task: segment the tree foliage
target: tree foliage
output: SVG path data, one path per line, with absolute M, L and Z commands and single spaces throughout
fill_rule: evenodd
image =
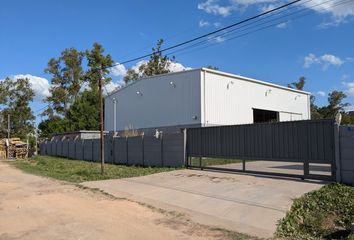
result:
M 316 100 L 315 96 L 311 95 L 310 99 L 310 103 L 311 119 L 333 119 L 339 111 L 342 115 L 342 124 L 354 124 L 354 117 L 347 114 L 343 109 L 350 104 L 343 102 L 347 96 L 342 91 L 338 91 L 334 90 L 328 94 L 328 105 L 320 107 L 315 104 L 315 100 Z M 299 80 L 288 85 L 289 88 L 294 88 L 298 90 L 303 90 L 306 82 L 306 78 L 302 76 Z
M 125 83 L 128 83 L 145 77 L 168 73 L 170 72 L 169 65 L 170 67 L 171 62 L 175 61 L 174 57 L 170 58 L 162 53 L 161 48 L 161 47 L 163 43 L 163 39 L 159 39 L 157 43 L 156 47 L 152 48 L 152 54 L 150 57 L 149 61 L 145 63 L 143 63 L 137 68 L 139 69 L 130 68 L 127 72 L 124 78 Z
M 7 129 L 8 124 L 8 120 L 7 116 L 10 115 L 10 130 L 13 135 L 22 139 L 25 139 L 27 134 L 33 130 L 34 126 L 33 122 L 35 118 L 29 106 L 29 102 L 33 101 L 34 93 L 27 78 L 13 79 L 7 78 L 0 82 L 0 106 L 2 106 L 2 110 L 0 113 L 0 119 L 3 119 L 0 123 L 1 137 L 6 137 L 4 129 Z
M 294 88 L 298 90 L 303 90 L 305 85 L 306 79 L 303 75 L 302 78 L 301 76 L 297 82 L 294 82 L 287 85 L 290 88 Z
M 106 76 L 109 74 L 109 67 L 113 65 L 114 62 L 109 54 L 108 55 L 104 55 L 104 50 L 103 46 L 97 43 L 94 43 L 93 47 L 91 50 L 87 50 L 85 53 L 88 62 L 87 64 L 89 68 L 88 69 L 85 74 L 85 80 L 90 84 L 90 88 L 94 90 L 98 88 L 98 83 L 100 79 L 104 79 L 104 84 L 111 82 L 111 78 Z
M 97 90 L 85 90 L 75 101 L 73 105 L 71 106 L 69 111 L 67 114 L 67 118 L 69 126 L 68 125 L 68 130 L 72 131 L 83 130 L 98 130 L 99 124 L 99 98 Z
M 84 80 L 83 76 L 84 76 L 82 64 L 84 53 L 77 50 L 73 48 L 69 48 L 64 50 L 59 58 L 53 58 L 49 60 L 45 73 L 48 73 L 52 75 L 51 81 L 52 85 L 50 89 L 50 95 L 44 101 L 51 104 L 43 114 L 50 116 L 55 115 L 64 116 L 68 110 L 71 103 L 73 103 L 80 90 L 82 84 Z
M 319 113 L 321 114 L 322 118 L 334 118 L 337 113 L 340 112 L 345 115 L 344 111 L 344 107 L 349 105 L 347 104 L 349 103 L 343 103 L 343 102 L 346 97 L 346 95 L 341 91 L 333 91 L 328 94 L 328 105 L 320 108 L 318 110 Z
M 51 94 L 46 100 L 49 104 L 48 109 L 43 113 L 49 118 L 38 124 L 43 137 L 49 137 L 54 133 L 60 133 L 69 131 L 88 130 L 98 130 L 99 124 L 99 110 L 98 87 L 98 83 L 100 79 L 104 79 L 104 84 L 109 83 L 112 79 L 108 76 L 109 72 L 109 68 L 114 62 L 109 54 L 105 55 L 103 46 L 94 42 L 92 49 L 81 52 L 73 48 L 67 49 L 63 51 L 58 59 L 51 59 L 45 72 L 52 74 L 52 86 L 50 90 Z M 83 90 L 83 85 L 87 85 L 87 89 Z M 87 66 L 83 65 L 87 62 Z

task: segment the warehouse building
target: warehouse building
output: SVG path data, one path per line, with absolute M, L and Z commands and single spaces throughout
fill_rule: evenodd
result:
M 137 81 L 111 94 L 105 98 L 105 131 L 121 131 L 128 128 L 140 129 L 146 133 L 151 133 L 158 129 L 165 132 L 174 132 L 186 127 L 200 127 L 282 121 L 290 121 L 310 119 L 310 93 L 270 83 L 206 68 L 201 68 L 149 77 Z

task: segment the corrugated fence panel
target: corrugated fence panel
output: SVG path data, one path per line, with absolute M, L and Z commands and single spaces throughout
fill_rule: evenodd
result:
M 73 159 L 75 159 L 76 155 L 75 157 L 75 141 L 73 140 L 69 140 L 68 143 L 68 158 Z
M 68 140 L 63 140 L 62 143 L 62 157 L 68 157 Z
M 162 143 L 161 139 L 156 139 L 155 137 L 149 136 L 145 136 L 144 139 L 144 165 L 147 166 L 156 166 L 161 167 L 162 165 Z
M 113 153 L 114 163 L 119 164 L 128 164 L 127 151 L 127 139 L 124 137 L 115 137 L 113 140 Z
M 52 148 L 52 156 L 57 156 L 57 142 L 55 141 L 53 141 L 51 145 L 52 145 L 51 148 L 52 146 L 51 150 Z
M 183 134 L 172 134 L 170 135 L 164 135 L 163 138 L 163 165 L 166 167 L 180 167 L 184 165 L 184 138 Z
M 63 147 L 62 141 L 57 141 L 56 144 L 56 154 L 57 156 L 62 157 L 62 145 Z
M 84 153 L 83 144 L 83 140 L 76 140 L 75 143 L 75 159 L 80 160 L 84 160 Z
M 143 138 L 140 136 L 136 136 L 138 137 L 129 137 L 128 140 L 128 164 L 131 165 L 144 165 L 143 158 Z
M 84 140 L 83 141 L 83 160 L 92 161 L 93 161 L 93 141 L 90 139 L 86 139 Z
M 106 163 L 113 163 L 112 150 L 112 145 L 113 145 L 112 141 L 110 137 L 104 137 L 105 141 L 104 146 L 105 146 L 104 157 Z
M 333 163 L 334 159 L 334 120 L 306 120 L 300 121 L 239 125 L 229 126 L 198 128 L 190 128 L 187 135 L 188 155 L 198 157 L 210 157 L 237 158 L 253 160 L 287 161 L 302 162 L 306 160 L 311 163 Z
M 100 139 L 94 139 L 90 140 L 92 141 L 92 148 L 91 152 L 92 156 L 92 160 L 96 162 L 100 162 L 100 152 L 101 154 L 100 147 Z

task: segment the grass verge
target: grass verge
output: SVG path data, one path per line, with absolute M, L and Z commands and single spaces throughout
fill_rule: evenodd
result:
M 295 200 L 290 210 L 283 219 L 279 222 L 276 235 L 288 239 L 354 239 L 353 235 L 349 236 L 352 222 L 354 222 L 354 187 L 340 184 L 329 184 L 318 190 L 310 192 Z
M 45 156 L 37 156 L 27 160 L 17 160 L 11 163 L 14 166 L 26 172 L 38 175 L 45 176 L 76 183 L 87 181 L 110 179 L 128 178 L 131 177 L 141 176 L 168 171 L 175 170 L 175 168 L 144 167 L 132 166 L 119 165 L 105 164 L 105 171 L 104 175 L 100 175 L 100 163 L 77 160 L 71 160 L 64 158 Z

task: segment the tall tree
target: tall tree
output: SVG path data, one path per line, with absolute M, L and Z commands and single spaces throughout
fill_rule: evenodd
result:
M 328 95 L 328 105 L 320 108 L 319 107 L 318 111 L 322 116 L 324 118 L 334 118 L 337 113 L 340 112 L 344 112 L 344 107 L 348 106 L 350 104 L 346 103 L 343 103 L 344 99 L 346 98 L 346 94 L 345 94 L 341 91 L 335 91 L 337 90 L 330 92 Z
M 43 137 L 49 137 L 54 133 L 59 133 L 68 131 L 87 130 L 97 130 L 99 125 L 98 116 L 99 107 L 98 100 L 98 81 L 104 77 L 104 83 L 108 83 L 112 80 L 108 76 L 110 67 L 114 63 L 110 55 L 105 55 L 103 46 L 95 42 L 91 50 L 80 52 L 72 48 L 64 50 L 58 59 L 50 59 L 46 72 L 53 74 L 52 81 L 51 96 L 45 100 L 50 103 L 50 107 L 44 113 L 49 118 L 40 123 L 39 128 Z M 88 89 L 83 91 L 82 85 L 88 83 Z M 84 71 L 83 62 L 87 63 L 87 70 Z
M 149 76 L 159 75 L 160 74 L 169 73 L 170 71 L 169 67 L 171 63 L 171 62 L 176 61 L 174 57 L 170 58 L 162 53 L 161 48 L 161 47 L 163 43 L 163 39 L 159 39 L 157 43 L 156 47 L 152 48 L 152 54 L 150 57 L 149 61 L 140 65 L 138 69 L 136 69 L 130 68 L 124 77 L 125 84 L 135 80 Z
M 0 113 L 2 118 L 0 129 L 7 129 L 8 121 L 8 113 L 10 116 L 10 123 L 12 135 L 20 138 L 25 139 L 27 134 L 33 130 L 33 122 L 35 118 L 29 106 L 29 102 L 33 101 L 34 93 L 29 82 L 28 78 L 14 79 L 7 78 L 0 82 L 0 105 L 4 107 Z M 2 137 L 4 137 L 4 131 L 1 131 Z
M 294 82 L 287 85 L 290 88 L 294 88 L 298 90 L 303 90 L 305 85 L 306 79 L 304 76 L 301 76 L 297 82 Z
M 97 90 L 99 81 L 100 79 L 104 79 L 103 83 L 106 84 L 112 81 L 112 79 L 108 76 L 110 72 L 109 67 L 111 67 L 112 66 L 114 62 L 112 58 L 109 54 L 105 55 L 104 54 L 104 50 L 103 46 L 98 43 L 94 43 L 92 49 L 86 51 L 86 57 L 88 62 L 87 64 L 89 68 L 88 69 L 85 74 L 85 80 L 88 81 L 92 90 Z
M 59 133 L 63 133 L 67 131 L 67 120 L 58 116 L 51 116 L 53 117 L 44 120 L 39 123 L 38 128 L 40 131 L 40 137 L 43 138 L 51 138 L 53 134 Z
M 79 92 L 81 87 L 84 80 L 84 74 L 82 64 L 84 53 L 77 50 L 73 48 L 69 48 L 64 50 L 59 58 L 55 59 L 55 58 L 50 59 L 46 68 L 44 72 L 51 74 L 52 76 L 51 80 L 52 86 L 50 89 L 50 96 L 45 99 L 45 102 L 48 102 L 50 104 L 48 108 L 43 114 L 50 117 L 54 115 L 60 116 L 64 116 L 68 110 L 70 106 L 75 100 Z
M 311 95 L 310 98 L 310 107 L 311 119 L 322 119 L 323 117 L 319 111 L 319 107 L 315 104 L 315 100 L 316 100 L 315 96 Z
M 99 98 L 97 90 L 86 90 L 80 94 L 70 108 L 67 114 L 67 120 L 71 123 L 69 127 L 69 131 L 82 130 L 98 130 L 99 122 Z

